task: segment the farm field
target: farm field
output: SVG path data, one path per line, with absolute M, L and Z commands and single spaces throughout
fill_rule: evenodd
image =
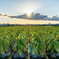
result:
M 31 58 L 29 59 L 59 59 L 59 26 L 8 26 L 4 27 L 0 27 L 0 59 L 14 59 L 19 58 L 24 59 L 22 58 L 27 59 L 28 51 L 28 43 L 29 43 L 29 53 L 30 51 L 29 55 Z M 29 38 L 29 42 L 28 42 L 28 38 Z

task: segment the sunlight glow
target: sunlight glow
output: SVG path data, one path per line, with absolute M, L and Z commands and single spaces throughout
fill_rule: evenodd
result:
M 29 11 L 25 12 L 29 15 L 27 16 L 30 16 L 31 12 Z
M 16 10 L 24 14 L 26 14 L 24 13 L 28 14 L 29 17 L 30 15 L 30 13 L 35 12 L 39 9 L 40 9 L 42 5 L 40 4 L 42 3 L 37 4 L 36 2 L 29 1 L 25 2 L 18 6 L 19 5 L 15 5 L 19 7 L 15 8 L 18 9 Z M 23 8 L 18 8 L 21 7 Z

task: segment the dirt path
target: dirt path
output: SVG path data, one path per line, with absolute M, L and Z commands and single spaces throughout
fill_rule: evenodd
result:
M 29 34 L 29 29 L 28 31 L 28 59 L 30 59 L 30 46 L 29 39 L 30 35 Z

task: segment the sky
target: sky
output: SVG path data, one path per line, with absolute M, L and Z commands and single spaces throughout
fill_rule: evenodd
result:
M 23 15 L 27 13 L 28 14 L 28 13 L 32 13 L 33 12 L 34 13 L 34 16 L 36 13 L 40 13 L 40 17 L 41 17 L 42 14 L 43 16 L 46 15 L 47 17 L 45 19 L 48 19 L 51 20 L 51 19 L 54 19 L 54 21 L 51 21 L 51 23 L 56 23 L 57 22 L 58 23 L 59 21 L 56 21 L 57 18 L 59 20 L 59 8 L 58 7 L 59 7 L 59 0 L 0 0 L 0 12 L 2 15 L 5 15 L 6 14 L 10 16 L 18 16 L 18 15 Z M 1 15 L 0 15 L 0 23 L 33 23 L 34 24 L 35 23 L 36 24 L 37 23 L 38 24 L 40 22 L 40 20 L 37 20 L 35 21 L 35 20 L 27 20 L 27 18 L 24 20 L 24 16 L 23 19 L 20 19 L 20 18 L 18 19 L 17 18 L 14 19 L 14 18 L 9 18 L 8 16 L 5 18 L 5 16 L 3 16 L 1 17 Z M 41 23 L 45 23 L 46 22 L 46 23 L 49 23 L 49 22 L 44 21 L 43 22 L 41 21 Z M 34 19 L 33 17 L 31 19 Z M 50 19 L 50 17 L 53 17 Z M 42 18 L 40 18 L 42 20 Z M 34 18 L 37 19 L 37 18 Z M 56 15 L 58 15 L 56 16 Z M 36 21 L 38 21 L 36 22 Z M 38 19 L 39 19 L 39 18 Z

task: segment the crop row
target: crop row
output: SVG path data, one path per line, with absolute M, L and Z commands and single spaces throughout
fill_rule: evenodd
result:
M 59 29 L 58 31 L 59 27 L 47 26 L 15 26 L 13 27 L 0 27 L 0 54 L 3 58 L 3 56 L 8 56 L 7 54 L 9 54 L 9 59 L 10 58 L 12 57 L 13 53 L 18 52 L 18 54 L 22 56 L 23 54 L 23 52 L 27 52 L 27 43 L 28 35 L 28 31 L 29 29 L 29 33 L 30 37 L 29 35 L 30 47 L 30 54 L 31 56 L 35 54 L 37 55 L 35 56 L 44 56 L 48 59 L 49 59 L 48 54 L 54 55 L 53 54 L 56 56 L 58 56 L 59 50 Z

